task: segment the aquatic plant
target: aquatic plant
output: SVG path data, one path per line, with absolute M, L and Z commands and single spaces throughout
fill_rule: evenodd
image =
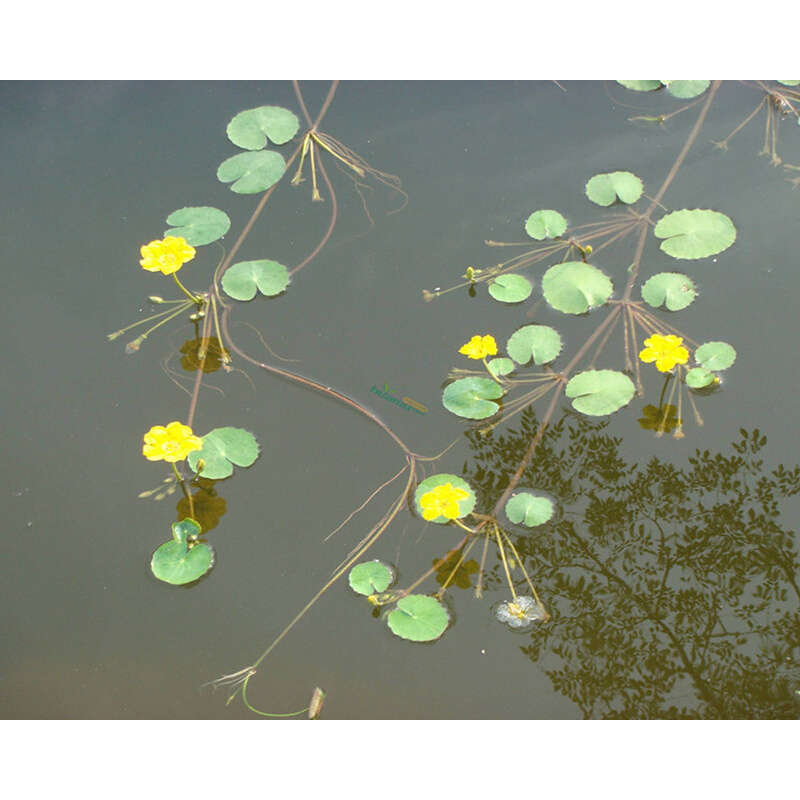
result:
M 518 632 L 545 628 L 553 619 L 559 593 L 574 589 L 568 560 L 543 557 L 536 543 L 571 534 L 573 523 L 564 513 L 577 499 L 593 496 L 575 486 L 575 476 L 551 474 L 552 438 L 565 430 L 556 415 L 562 398 L 568 398 L 567 418 L 602 421 L 646 395 L 641 364 L 653 364 L 665 378 L 657 404 L 642 404 L 640 428 L 683 438 L 683 395 L 688 396 L 697 424 L 704 424 L 696 403 L 720 387 L 719 373 L 735 364 L 736 350 L 723 341 L 699 343 L 672 325 L 670 315 L 687 309 L 698 298 L 694 280 L 677 270 L 644 276 L 645 242 L 653 242 L 672 259 L 698 261 L 716 256 L 734 245 L 738 231 L 728 214 L 707 208 L 667 209 L 662 202 L 696 141 L 721 84 L 715 81 L 623 81 L 627 91 L 662 91 L 688 103 L 677 111 L 647 120 L 663 124 L 670 116 L 698 107 L 697 118 L 666 177 L 651 196 L 645 181 L 627 169 L 589 175 L 582 193 L 603 219 L 574 226 L 555 208 L 536 209 L 518 223 L 528 238 L 522 243 L 489 241 L 487 246 L 523 251 L 499 264 L 466 267 L 462 279 L 449 288 L 422 292 L 426 302 L 465 288 L 472 297 L 485 284 L 487 295 L 514 314 L 541 287 L 541 300 L 552 310 L 590 326 L 581 344 L 568 351 L 557 328 L 515 317 L 509 334 L 477 333 L 456 352 L 482 364 L 482 371 L 454 367 L 442 389 L 442 405 L 463 422 L 478 459 L 492 437 L 499 439 L 500 462 L 461 473 L 441 472 L 422 478 L 420 464 L 439 461 L 447 452 L 425 457 L 411 451 L 380 417 L 356 400 L 320 382 L 251 356 L 231 335 L 229 320 L 236 303 L 248 303 L 258 296 L 283 298 L 298 272 L 310 263 L 329 241 L 338 219 L 338 202 L 324 163 L 331 158 L 350 176 L 363 201 L 364 182 L 371 179 L 406 201 L 399 179 L 374 168 L 319 127 L 337 89 L 334 83 L 315 120 L 308 112 L 298 84 L 294 88 L 307 130 L 294 112 L 271 105 L 245 110 L 231 119 L 226 130 L 230 143 L 244 151 L 228 158 L 217 168 L 217 178 L 237 194 L 262 196 L 233 245 L 216 266 L 206 291 L 193 292 L 177 279 L 177 270 L 230 230 L 226 212 L 210 207 L 186 207 L 167 215 L 165 236 L 142 247 L 142 268 L 172 276 L 183 297 L 177 300 L 150 299 L 170 308 L 110 335 L 113 340 L 140 324 L 151 326 L 126 345 L 129 353 L 137 352 L 150 333 L 187 313 L 196 337 L 181 349 L 195 375 L 186 422 L 150 430 L 144 455 L 172 463 L 173 474 L 160 489 L 142 493 L 162 498 L 179 486 L 184 490 L 171 538 L 153 553 L 150 569 L 158 580 L 185 586 L 208 574 L 216 556 L 203 539 L 225 510 L 218 503 L 203 527 L 197 508 L 202 491 L 217 501 L 214 484 L 255 463 L 261 451 L 254 433 L 224 424 L 197 438 L 191 430 L 204 375 L 221 367 L 230 373 L 234 355 L 250 366 L 311 389 L 358 412 L 388 435 L 405 465 L 371 493 L 367 502 L 398 480 L 403 486 L 377 522 L 310 600 L 250 665 L 211 682 L 216 687 L 229 686 L 228 702 L 239 696 L 250 711 L 266 716 L 289 716 L 257 710 L 247 699 L 248 684 L 275 648 L 333 585 L 344 577 L 394 635 L 409 642 L 432 642 L 443 636 L 454 619 L 444 598 L 451 587 L 473 588 L 477 596 L 502 586 L 505 598 L 494 607 L 494 618 Z M 267 257 L 235 262 L 238 251 L 278 186 L 302 184 L 310 174 L 312 202 L 329 199 L 328 227 L 308 254 L 291 267 Z M 409 514 L 458 535 L 425 573 L 404 585 L 392 565 L 368 556 L 397 518 Z M 770 107 L 797 116 L 794 91 L 772 88 Z M 512 441 L 499 433 L 518 414 L 526 436 Z M 587 556 L 597 576 L 617 580 L 599 556 Z M 624 283 L 617 287 L 600 258 L 624 268 Z M 632 594 L 626 609 L 644 609 L 657 621 L 659 611 Z M 600 471 L 606 481 L 620 469 L 609 451 Z M 324 692 L 316 688 L 306 713 L 318 718 Z M 532 407 L 549 394 L 549 403 L 537 419 Z M 616 353 L 610 345 L 615 330 L 621 335 Z M 479 562 L 466 558 L 476 548 L 483 553 Z M 175 464 L 184 461 L 192 476 L 184 475 Z M 419 590 L 430 579 L 439 589 Z M 278 149 L 293 146 L 286 158 Z

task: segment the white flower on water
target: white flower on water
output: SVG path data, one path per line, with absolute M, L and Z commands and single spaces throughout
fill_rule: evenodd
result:
M 498 620 L 507 624 L 512 628 L 522 628 L 544 617 L 544 610 L 534 598 L 529 596 L 518 596 L 514 600 L 501 602 L 495 610 L 495 615 Z

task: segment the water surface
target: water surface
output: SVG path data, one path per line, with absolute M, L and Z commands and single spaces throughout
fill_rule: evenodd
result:
M 4 471 L 0 715 L 7 718 L 233 718 L 250 716 L 245 708 L 199 686 L 255 660 L 386 510 L 394 494 L 384 494 L 332 538 L 325 538 L 404 462 L 389 437 L 361 415 L 323 395 L 238 363 L 245 373 L 214 374 L 199 399 L 195 430 L 233 424 L 254 431 L 263 448 L 259 462 L 219 487 L 229 509 L 210 538 L 218 553 L 215 570 L 194 588 L 161 585 L 149 572 L 149 558 L 175 519 L 174 501 L 137 498 L 169 473 L 141 457 L 141 436 L 150 426 L 186 417 L 189 384 L 175 353 L 192 329 L 175 323 L 132 356 L 105 335 L 151 312 L 146 296 L 174 290 L 138 265 L 140 245 L 163 234 L 165 216 L 182 206 L 211 205 L 224 209 L 233 220 L 229 248 L 258 200 L 234 194 L 215 179 L 216 166 L 235 152 L 224 129 L 236 112 L 267 103 L 299 110 L 289 83 L 5 83 L 0 88 L 3 183 L 14 192 L 3 213 L 5 369 L 2 387 Z M 526 272 L 537 285 L 531 302 L 509 308 L 463 289 L 426 304 L 422 290 L 454 285 L 468 266 L 487 267 L 506 257 L 484 240 L 523 241 L 526 216 L 540 208 L 556 208 L 575 224 L 603 218 L 582 191 L 592 174 L 624 169 L 641 176 L 648 194 L 656 193 L 696 121 L 698 106 L 659 125 L 630 123 L 629 117 L 675 111 L 676 99 L 631 94 L 613 83 L 344 83 L 339 88 L 322 127 L 379 169 L 401 177 L 408 205 L 374 182 L 366 196 L 373 226 L 350 179 L 329 162 L 337 193 L 339 223 L 331 243 L 276 301 L 258 301 L 234 313 L 232 333 L 248 352 L 335 388 L 372 410 L 413 450 L 431 456 L 459 439 L 435 471 L 473 474 L 480 461 L 460 421 L 440 406 L 441 388 L 462 344 L 476 333 L 494 332 L 499 343 L 530 319 L 556 326 L 574 351 L 591 323 L 534 307 L 542 270 Z M 325 718 L 550 718 L 678 716 L 796 717 L 798 593 L 792 560 L 747 588 L 771 594 L 748 625 L 720 601 L 713 629 L 704 633 L 709 599 L 727 593 L 740 568 L 720 554 L 702 587 L 674 578 L 686 593 L 686 614 L 662 627 L 610 599 L 609 586 L 576 561 L 549 573 L 532 545 L 530 568 L 539 567 L 544 601 L 556 604 L 559 626 L 516 635 L 493 619 L 492 606 L 506 596 L 495 556 L 489 557 L 490 587 L 481 599 L 459 588 L 449 595 L 455 622 L 439 642 L 421 646 L 398 640 L 343 583 L 336 585 L 276 650 L 251 686 L 252 702 L 278 712 L 302 708 L 315 684 L 326 688 Z M 649 244 L 643 269 L 685 271 L 697 281 L 701 297 L 674 322 L 698 340 L 733 343 L 739 355 L 720 392 L 702 400 L 703 427 L 687 416 L 685 439 L 657 438 L 639 427 L 642 399 L 615 415 L 607 429 L 582 434 L 618 437 L 613 456 L 629 467 L 651 459 L 685 470 L 697 450 L 731 457 L 742 428 L 767 437 L 753 474 L 733 477 L 753 488 L 781 463 L 793 470 L 798 446 L 793 390 L 797 387 L 795 230 L 800 194 L 763 155 L 764 111 L 722 151 L 714 147 L 752 111 L 761 96 L 751 87 L 723 83 L 694 147 L 662 201 L 669 208 L 714 208 L 732 217 L 738 242 L 714 260 L 675 262 Z M 311 204 L 309 181 L 281 189 L 239 253 L 242 259 L 269 257 L 292 265 L 307 255 L 326 227 L 331 203 Z M 459 540 L 456 533 L 401 514 L 371 555 L 396 565 L 407 585 Z M 581 516 L 594 495 L 619 500 L 623 520 L 637 499 L 618 475 L 608 475 L 605 486 L 585 484 L 570 510 L 585 542 L 613 529 L 613 516 L 592 523 Z M 767 522 L 746 525 L 735 515 L 713 535 L 740 553 Z M 786 532 L 785 552 L 792 553 L 798 505 L 791 497 L 779 501 L 767 521 Z M 800 132 L 789 118 L 778 122 L 782 158 L 800 164 Z M 198 290 L 207 287 L 219 252 L 210 248 L 184 274 Z M 423 416 L 388 404 L 370 389 L 385 384 L 429 408 Z M 627 245 L 596 259 L 620 287 L 632 253 Z M 707 508 L 734 500 L 715 486 L 708 495 L 675 498 L 671 508 Z M 582 568 L 589 578 L 581 606 L 554 574 L 579 579 Z M 302 86 L 312 115 L 324 99 L 328 83 Z M 670 521 L 672 534 L 694 524 L 689 515 Z M 731 681 L 712 698 L 702 685 Z M 256 327 L 279 361 L 242 322 Z M 720 694 L 737 695 L 737 704 L 719 703 Z M 751 683 L 746 665 L 759 665 Z

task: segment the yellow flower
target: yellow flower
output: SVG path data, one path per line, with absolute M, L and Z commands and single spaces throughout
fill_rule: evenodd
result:
M 654 334 L 644 341 L 645 349 L 640 352 L 639 357 L 645 363 L 655 362 L 657 369 L 662 372 L 668 372 L 677 364 L 683 364 L 687 363 L 689 356 L 688 350 L 682 346 L 683 338 L 672 335 L 661 336 L 663 335 Z
M 166 427 L 160 426 L 153 426 L 144 436 L 143 454 L 148 460 L 155 461 L 162 460 L 172 463 L 185 459 L 190 452 L 202 448 L 202 439 L 194 435 L 190 427 L 177 422 L 170 422 Z
M 187 262 L 194 258 L 196 251 L 183 237 L 169 236 L 162 240 L 154 240 L 140 249 L 143 257 L 140 262 L 141 266 L 148 271 L 159 271 L 166 275 L 175 273 Z
M 478 360 L 484 358 L 488 355 L 496 355 L 498 351 L 495 339 L 490 335 L 482 336 L 476 335 L 466 344 L 459 349 L 459 353 L 466 355 L 470 358 Z
M 450 519 L 458 519 L 461 515 L 457 501 L 463 500 L 469 497 L 469 492 L 454 487 L 449 483 L 445 483 L 422 495 L 419 501 L 423 511 L 423 517 L 427 520 L 433 520 L 440 516 Z

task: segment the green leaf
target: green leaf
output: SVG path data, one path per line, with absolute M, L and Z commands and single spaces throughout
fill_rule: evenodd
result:
M 686 384 L 691 388 L 696 389 L 704 388 L 714 383 L 718 379 L 712 370 L 702 367 L 696 367 L 691 369 L 686 373 L 685 380 Z
M 197 538 L 200 534 L 202 530 L 198 522 L 191 518 L 184 518 L 184 519 L 172 525 L 173 538 L 176 542 L 187 543 L 190 538 Z
M 697 348 L 694 355 L 695 361 L 701 366 L 709 370 L 718 371 L 729 368 L 736 361 L 736 352 L 734 348 L 728 344 L 723 342 L 710 342 L 704 344 Z
M 394 581 L 394 573 L 391 567 L 377 559 L 359 564 L 353 567 L 349 574 L 348 580 L 351 587 L 356 593 L 368 596 L 372 594 L 385 592 Z
M 396 608 L 387 614 L 387 623 L 392 632 L 399 637 L 410 641 L 423 642 L 432 641 L 440 637 L 447 627 L 449 621 L 447 612 L 443 605 L 433 597 L 422 595 L 408 595 L 397 602 Z
M 658 273 L 649 279 L 642 287 L 642 298 L 650 305 L 655 308 L 665 307 L 671 311 L 677 311 L 685 308 L 693 302 L 697 294 L 695 286 L 689 277 L 683 274 L 674 272 Z
M 458 416 L 469 419 L 485 419 L 499 412 L 499 404 L 493 401 L 503 396 L 503 389 L 497 382 L 489 378 L 470 377 L 457 380 L 447 386 L 444 391 L 442 401 L 445 408 Z
M 196 470 L 198 460 L 203 459 L 205 463 L 201 476 L 210 480 L 219 480 L 230 476 L 233 472 L 233 466 L 248 467 L 254 463 L 259 454 L 259 446 L 254 436 L 247 431 L 233 427 L 221 427 L 213 430 L 203 437 L 203 448 L 189 453 L 187 460 L 191 469 Z
M 580 412 L 590 416 L 599 416 L 611 414 L 629 403 L 635 393 L 635 386 L 629 377 L 623 373 L 611 370 L 588 370 L 574 376 L 567 384 L 565 391 L 567 397 L 573 398 L 573 407 Z
M 688 99 L 696 97 L 704 93 L 708 88 L 710 84 L 710 80 L 675 80 L 666 82 L 668 93 L 679 99 Z
M 710 81 L 665 80 L 652 81 L 616 81 L 631 90 L 644 92 L 656 90 L 666 87 L 667 91 L 673 96 L 680 99 L 686 99 L 698 96 L 704 92 L 710 84 Z
M 533 212 L 528 218 L 525 224 L 526 233 L 532 238 L 540 241 L 546 239 L 556 238 L 563 235 L 567 227 L 567 221 L 559 212 L 548 209 Z
M 272 106 L 263 106 L 256 108 L 242 111 L 231 120 L 227 127 L 227 135 L 232 143 L 246 150 L 260 150 L 266 146 L 268 139 L 278 146 L 290 141 L 296 134 L 300 125 L 298 118 L 291 112 L 283 108 Z
M 663 251 L 678 259 L 698 259 L 718 254 L 732 245 L 736 238 L 736 229 L 729 217 L 719 212 L 705 209 L 683 209 L 666 215 L 655 225 L 654 234 L 657 238 L 665 240 L 660 244 Z
M 418 484 L 414 494 L 415 510 L 419 516 L 423 518 L 423 510 L 420 504 L 420 499 L 423 495 L 439 486 L 449 483 L 455 488 L 468 492 L 469 496 L 457 502 L 459 510 L 459 518 L 466 516 L 473 511 L 476 501 L 476 496 L 470 485 L 463 479 L 458 476 L 450 474 L 438 474 L 429 477 Z M 449 522 L 447 518 L 441 515 L 429 521 L 439 524 L 445 524 Z
M 615 172 L 595 175 L 587 183 L 585 189 L 588 198 L 597 204 L 604 207 L 610 206 L 619 199 L 623 203 L 630 204 L 636 202 L 641 196 L 643 192 L 643 183 L 638 177 L 626 171 Z
M 190 543 L 189 539 L 198 536 L 201 531 L 199 524 L 193 519 L 188 518 L 172 525 L 173 540 L 164 543 L 157 548 L 151 557 L 151 571 L 157 579 L 175 585 L 180 585 L 192 582 L 203 576 L 212 566 L 214 559 L 213 552 L 207 544 L 196 542 Z
M 529 528 L 541 525 L 551 519 L 555 511 L 555 507 L 551 499 L 547 497 L 526 492 L 521 492 L 511 497 L 506 504 L 505 511 L 510 521 L 515 524 L 522 524 Z
M 538 365 L 550 363 L 556 359 L 562 349 L 562 339 L 556 330 L 548 326 L 532 324 L 520 328 L 512 334 L 507 343 L 506 348 L 507 352 L 518 364 L 525 365 L 532 361 Z
M 231 298 L 242 301 L 249 301 L 255 297 L 257 290 L 267 296 L 276 296 L 285 290 L 290 281 L 289 272 L 285 266 L 273 260 L 264 259 L 259 260 L 239 262 L 231 266 L 224 274 L 221 281 L 222 288 Z
M 646 92 L 657 90 L 663 88 L 663 83 L 658 80 L 636 81 L 638 80 L 618 80 L 617 82 L 625 87 L 635 91 Z
M 223 237 L 229 230 L 231 223 L 227 213 L 212 207 L 186 207 L 175 211 L 166 220 L 167 224 L 173 227 L 165 231 L 164 236 L 179 236 L 184 238 L 188 244 L 196 247 L 206 245 Z
M 555 265 L 547 270 L 542 280 L 542 290 L 548 304 L 555 309 L 569 314 L 584 314 L 591 308 L 603 305 L 613 293 L 613 286 L 609 278 L 597 268 L 583 262 L 564 262 Z
M 493 375 L 500 376 L 507 375 L 514 371 L 515 367 L 514 363 L 510 358 L 498 357 L 487 361 L 488 368 Z
M 515 303 L 523 301 L 529 297 L 533 288 L 531 282 L 527 279 L 518 275 L 509 274 L 499 276 L 490 283 L 488 287 L 489 294 L 495 299 L 501 302 L 508 303 Z
M 276 183 L 283 175 L 285 171 L 285 162 L 281 155 L 273 151 L 258 151 L 238 154 L 224 161 L 217 170 L 217 177 L 221 182 L 226 183 L 234 182 L 231 187 L 232 191 L 242 194 L 252 194 L 264 191 Z

